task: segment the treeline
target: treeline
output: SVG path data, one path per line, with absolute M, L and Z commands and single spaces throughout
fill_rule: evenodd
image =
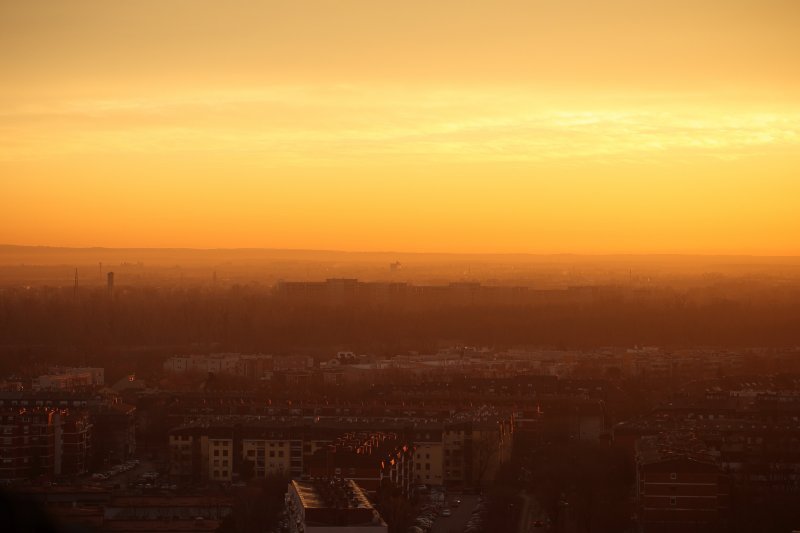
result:
M 240 286 L 216 290 L 196 288 L 125 288 L 110 296 L 105 290 L 85 288 L 76 294 L 70 289 L 13 289 L 0 292 L 0 346 L 70 346 L 76 349 L 119 346 L 183 346 L 214 345 L 216 350 L 282 352 L 336 347 L 374 352 L 435 349 L 438 343 L 451 341 L 499 347 L 517 345 L 581 348 L 641 345 L 682 346 L 792 346 L 800 344 L 800 297 L 785 293 L 778 298 L 771 292 L 742 299 L 725 298 L 697 299 L 667 291 L 645 300 L 602 298 L 539 304 L 459 304 L 430 302 L 377 303 L 353 302 L 343 305 L 309 301 L 301 303 L 275 297 L 263 286 Z

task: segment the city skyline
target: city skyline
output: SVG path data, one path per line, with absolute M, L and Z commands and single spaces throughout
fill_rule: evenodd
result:
M 768 533 L 800 531 L 800 185 L 800 1 L 796 0 L 337 0 L 74 0 L 0 2 L 0 514 L 1 531 L 137 533 Z

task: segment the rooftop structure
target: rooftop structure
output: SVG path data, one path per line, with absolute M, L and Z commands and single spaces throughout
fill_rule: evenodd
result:
M 287 496 L 287 507 L 290 517 L 290 529 L 307 533 L 323 533 L 327 532 L 346 533 L 384 533 L 388 531 L 387 525 L 373 507 L 358 484 L 351 480 L 327 478 L 319 478 L 309 481 L 292 481 L 289 486 L 289 492 Z

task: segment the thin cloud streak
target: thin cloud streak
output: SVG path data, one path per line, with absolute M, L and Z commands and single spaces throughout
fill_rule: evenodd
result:
M 659 109 L 676 108 L 675 112 L 657 111 L 653 102 L 635 102 L 626 107 L 619 99 L 590 106 L 548 102 L 543 96 L 523 91 L 380 91 L 341 85 L 319 88 L 296 86 L 273 87 L 262 90 L 224 91 L 153 98 L 123 98 L 69 101 L 44 105 L 20 105 L 0 110 L 0 160 L 9 161 L 80 155 L 129 153 L 154 154 L 189 151 L 262 155 L 287 164 L 349 163 L 374 158 L 381 161 L 411 157 L 423 162 L 534 162 L 570 159 L 648 161 L 678 152 L 701 157 L 735 158 L 766 150 L 795 150 L 800 142 L 800 112 L 740 111 L 680 104 L 680 100 L 661 102 Z

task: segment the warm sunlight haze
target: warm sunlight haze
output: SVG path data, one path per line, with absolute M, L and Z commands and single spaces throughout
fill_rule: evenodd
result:
M 793 255 L 800 254 L 800 178 L 800 3 L 790 0 L 659 0 L 458 2 L 454 1 L 234 1 L 223 4 L 206 0 L 116 2 L 86 0 L 66 2 L 2 2 L 0 14 L 0 243 L 27 245 L 147 247 L 254 247 L 381 251 L 573 253 L 669 253 Z
M 800 533 L 800 0 L 0 0 L 0 533 Z

